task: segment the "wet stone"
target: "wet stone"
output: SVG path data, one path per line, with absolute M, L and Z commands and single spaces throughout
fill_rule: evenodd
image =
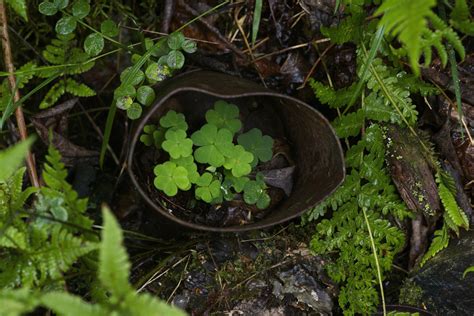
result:
M 474 315 L 474 273 L 467 274 L 464 280 L 462 277 L 465 270 L 474 264 L 474 231 L 471 230 L 462 234 L 460 239 L 452 239 L 448 247 L 433 258 L 428 261 L 425 265 L 413 278 L 416 283 L 423 291 L 423 300 L 430 312 L 439 315 Z

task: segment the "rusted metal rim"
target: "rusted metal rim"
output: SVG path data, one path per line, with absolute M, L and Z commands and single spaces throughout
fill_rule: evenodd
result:
M 319 112 L 305 103 L 292 97 L 274 92 L 258 85 L 253 82 L 223 74 L 207 71 L 193 71 L 173 78 L 158 87 L 157 101 L 144 115 L 133 128 L 127 162 L 127 169 L 130 177 L 134 185 L 144 200 L 151 208 L 172 221 L 189 228 L 207 231 L 220 232 L 240 232 L 265 228 L 279 224 L 302 215 L 302 214 L 310 208 L 305 208 L 298 211 L 283 218 L 267 223 L 261 223 L 257 222 L 242 226 L 220 227 L 207 226 L 188 222 L 170 214 L 150 198 L 138 180 L 136 175 L 133 170 L 134 153 L 142 131 L 145 126 L 156 111 L 168 100 L 172 97 L 184 92 L 195 92 L 209 95 L 215 97 L 225 99 L 248 97 L 260 97 L 265 96 L 283 99 L 295 103 L 308 110 L 320 120 L 326 124 L 330 131 L 334 140 L 337 144 L 333 153 L 335 161 L 339 162 L 339 171 L 333 185 L 328 191 L 316 204 L 320 203 L 326 197 L 335 191 L 340 184 L 344 181 L 345 173 L 344 158 L 342 149 L 337 137 L 328 120 Z M 227 90 L 211 88 L 212 82 L 218 82 L 222 83 L 222 80 L 244 83 L 241 87 L 236 89 L 232 93 L 232 89 Z M 209 78 L 213 79 L 208 81 Z

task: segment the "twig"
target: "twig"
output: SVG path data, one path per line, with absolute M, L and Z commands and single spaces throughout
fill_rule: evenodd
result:
M 14 69 L 9 36 L 8 31 L 8 26 L 6 14 L 4 1 L 0 0 L 0 17 L 3 57 L 7 72 L 9 73 L 8 77 L 11 90 L 14 95 L 14 102 L 18 102 L 20 99 L 20 94 L 18 89 L 16 89 L 16 79 L 14 73 L 15 69 Z M 35 187 L 40 187 L 39 183 L 34 158 L 30 150 L 27 152 L 26 163 L 29 177 L 32 185 Z M 24 117 L 22 107 L 18 106 L 15 111 L 16 120 L 21 140 L 26 140 L 28 136 Z
M 176 4 L 176 0 L 165 0 L 163 12 L 163 14 L 161 26 L 161 31 L 165 33 L 168 33 L 169 31 L 172 18 L 175 11 Z
M 326 48 L 321 54 L 315 62 L 308 73 L 304 80 L 303 84 L 297 88 L 298 90 L 303 89 L 306 85 L 306 84 L 311 77 L 318 64 L 319 64 L 326 53 L 333 47 L 334 47 L 334 44 L 332 44 Z

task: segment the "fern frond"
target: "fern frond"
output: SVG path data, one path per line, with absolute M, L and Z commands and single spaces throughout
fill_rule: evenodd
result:
M 423 257 L 420 263 L 420 266 L 423 266 L 429 259 L 433 257 L 442 250 L 448 246 L 449 242 L 449 237 L 448 230 L 446 225 L 442 225 L 444 226 L 440 229 L 434 232 L 434 236 L 435 236 L 428 250 Z
M 352 96 L 355 91 L 355 84 L 354 84 L 347 88 L 343 88 L 336 91 L 331 87 L 323 84 L 311 78 L 309 82 L 312 89 L 314 93 L 321 103 L 326 104 L 331 108 L 335 109 L 343 107 L 347 105 L 351 99 Z
M 333 126 L 335 130 L 337 135 L 341 138 L 345 138 L 359 135 L 359 134 L 364 123 L 364 111 L 360 109 L 359 110 L 337 118 L 333 122 Z
M 80 83 L 73 79 L 69 78 L 67 80 L 66 78 L 66 83 L 65 88 L 66 92 L 79 97 L 89 97 L 94 96 L 96 95 L 95 91 L 86 85 L 82 83 Z
M 469 225 L 469 221 L 464 211 L 460 208 L 455 199 L 455 194 L 453 194 L 451 190 L 455 189 L 454 185 L 454 181 L 450 183 L 446 181 L 446 176 L 441 176 L 439 172 L 436 175 L 436 181 L 438 185 L 438 193 L 445 210 L 445 214 L 454 225 L 468 229 Z
M 453 26 L 462 32 L 469 36 L 474 36 L 474 22 L 470 14 L 470 10 L 466 0 L 456 0 L 452 11 L 450 15 L 450 21 Z M 471 4 L 472 6 L 472 1 Z
M 377 9 L 376 14 L 384 14 L 379 25 L 384 25 L 389 33 L 391 33 L 399 39 L 407 49 L 410 63 L 416 75 L 419 73 L 418 59 L 420 58 L 422 46 L 420 40 L 424 30 L 427 28 L 427 19 L 431 12 L 431 8 L 436 5 L 436 0 L 419 0 L 415 1 L 409 0 L 387 0 Z
M 23 288 L 15 290 L 9 289 L 2 289 L 0 292 L 0 315 L 9 316 L 14 316 L 25 315 L 29 313 L 33 312 L 39 303 L 38 294 L 27 288 Z
M 52 106 L 58 101 L 60 97 L 64 95 L 66 91 L 65 88 L 65 81 L 61 80 L 60 80 L 52 86 L 48 92 L 46 94 L 44 98 L 41 102 L 39 106 L 40 109 L 44 109 L 48 108 Z
M 89 56 L 81 49 L 75 47 L 74 37 L 75 37 L 73 33 L 66 35 L 58 35 L 58 38 L 52 40 L 50 45 L 47 45 L 45 50 L 43 52 L 43 56 L 49 63 L 59 67 L 53 67 L 50 69 L 43 69 L 37 73 L 38 76 L 44 78 L 48 78 L 59 73 L 64 74 L 78 74 L 83 73 L 89 70 L 94 66 L 94 62 L 89 62 Z
M 68 221 L 85 228 L 90 228 L 92 225 L 92 220 L 87 217 L 84 214 L 87 208 L 88 199 L 86 198 L 82 199 L 78 198 L 78 194 L 66 180 L 67 176 L 67 171 L 61 161 L 61 156 L 58 150 L 51 145 L 48 150 L 48 154 L 46 157 L 47 163 L 44 164 L 43 178 L 48 187 L 41 188 L 41 193 L 47 196 L 59 196 L 63 198 L 68 210 Z
M 123 240 L 123 235 L 119 225 L 109 209 L 105 208 L 103 210 L 104 227 L 102 231 L 101 238 L 99 261 L 100 262 L 98 276 L 103 286 L 116 297 L 123 299 L 128 293 L 132 291 L 128 280 L 130 265 L 128 258 L 128 254 L 122 244 Z
M 330 27 L 330 28 L 322 26 L 320 30 L 323 35 L 330 38 L 333 43 L 340 45 L 348 42 L 352 42 L 357 44 L 361 39 L 363 35 L 363 31 L 362 27 L 365 16 L 361 11 L 360 13 L 352 15 L 344 19 L 335 27 Z
M 69 294 L 65 292 L 51 292 L 47 293 L 41 297 L 41 303 L 53 311 L 58 315 L 62 315 L 66 316 L 71 315 L 94 316 L 106 316 L 112 314 L 100 305 L 93 305 L 84 301 L 79 297 Z

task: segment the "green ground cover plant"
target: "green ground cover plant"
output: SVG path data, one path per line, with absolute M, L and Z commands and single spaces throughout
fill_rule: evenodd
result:
M 273 139 L 256 128 L 239 134 L 242 127 L 242 123 L 239 118 L 239 108 L 235 105 L 222 100 L 217 100 L 212 108 L 205 113 L 206 123 L 193 133 L 189 135 L 187 122 L 184 114 L 170 110 L 159 120 L 159 125 L 146 125 L 140 139 L 146 146 L 152 146 L 165 152 L 170 159 L 155 166 L 154 171 L 155 177 L 154 186 L 169 196 L 174 196 L 180 191 L 188 191 L 194 187 L 195 199 L 214 204 L 220 203 L 224 200 L 232 201 L 237 193 L 243 193 L 243 199 L 247 204 L 255 205 L 260 209 L 266 209 L 270 204 L 271 200 L 266 191 L 267 187 L 260 172 L 256 172 L 251 179 L 251 174 L 260 162 L 268 162 L 273 157 Z

